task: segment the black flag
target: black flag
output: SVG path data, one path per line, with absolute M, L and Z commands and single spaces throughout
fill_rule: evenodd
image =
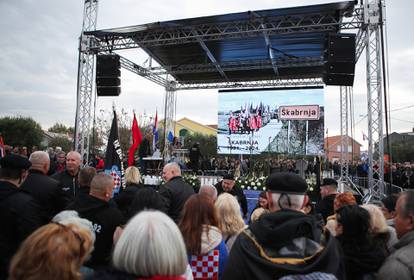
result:
M 124 171 L 122 153 L 121 147 L 119 141 L 118 130 L 117 117 L 114 109 L 114 116 L 111 128 L 106 151 L 105 164 L 105 173 L 113 177 L 115 184 L 114 194 L 118 193 L 122 185 L 123 190 L 125 188 Z

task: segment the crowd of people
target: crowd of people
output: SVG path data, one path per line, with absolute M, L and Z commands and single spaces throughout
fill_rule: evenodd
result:
M 163 184 L 157 188 L 144 185 L 138 168 L 131 166 L 125 170 L 126 188 L 114 196 L 114 180 L 96 167 L 83 166 L 80 154 L 74 151 L 66 153 L 57 152 L 54 159 L 49 152 L 36 151 L 28 155 L 11 153 L 0 159 L 0 269 L 0 279 L 150 279 L 154 280 L 177 279 L 414 279 L 414 192 L 408 190 L 399 195 L 391 195 L 376 204 L 360 205 L 351 192 L 338 193 L 338 182 L 330 177 L 321 181 L 320 201 L 313 206 L 306 193 L 308 187 L 306 181 L 291 166 L 299 165 L 297 161 L 273 161 L 275 169 L 266 179 L 266 190 L 260 193 L 257 205 L 249 217 L 246 197 L 242 189 L 235 184 L 234 172 L 227 174 L 215 185 L 202 185 L 197 193 L 182 179 L 180 166 L 174 162 L 164 165 L 162 173 Z

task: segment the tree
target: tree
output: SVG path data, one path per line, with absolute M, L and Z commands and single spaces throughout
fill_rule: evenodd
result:
M 55 124 L 47 130 L 50 132 L 66 134 L 70 134 L 73 135 L 73 131 L 74 131 L 73 127 L 67 127 L 63 124 L 59 123 L 55 123 Z
M 43 134 L 41 126 L 30 117 L 25 117 L 19 116 L 17 117 L 8 117 L 0 118 L 0 133 L 2 134 L 5 144 L 13 146 L 25 146 L 29 148 L 29 149 L 34 146 L 40 146 L 42 140 Z

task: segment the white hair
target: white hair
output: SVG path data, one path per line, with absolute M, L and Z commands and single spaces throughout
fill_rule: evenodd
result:
M 157 211 L 142 211 L 132 218 L 127 225 L 115 246 L 112 259 L 114 267 L 122 271 L 146 278 L 157 275 L 170 276 L 176 276 L 185 274 L 188 265 L 186 249 L 181 233 L 175 223 L 164 213 Z
M 58 223 L 64 225 L 74 224 L 76 225 L 81 229 L 83 229 L 89 231 L 91 236 L 92 244 L 94 244 L 96 237 L 93 227 L 93 226 L 92 222 L 86 219 L 79 217 L 78 212 L 77 212 L 73 210 L 64 210 L 54 216 L 52 220 L 53 223 Z
M 286 209 L 299 210 L 302 208 L 305 196 L 306 195 L 292 194 L 286 194 L 286 192 L 283 196 L 281 193 L 277 193 L 271 192 L 271 200 L 272 198 L 273 205 L 276 209 L 280 209 L 282 208 Z M 289 206 L 289 202 L 290 200 L 290 204 Z
M 166 170 L 171 169 L 177 176 L 181 176 L 181 169 L 177 162 L 170 162 L 172 163 L 168 163 L 164 166 L 164 170 Z
M 48 153 L 43 151 L 35 151 L 30 155 L 29 160 L 32 164 L 31 168 L 34 169 L 42 169 L 45 164 L 49 164 L 50 163 L 50 159 Z

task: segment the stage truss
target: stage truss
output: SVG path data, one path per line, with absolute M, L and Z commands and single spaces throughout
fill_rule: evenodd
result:
M 266 18 L 265 22 L 258 16 L 250 22 L 237 21 L 196 24 L 184 27 L 170 28 L 166 30 L 142 32 L 133 36 L 127 36 L 132 31 L 127 28 L 120 28 L 118 33 L 109 33 L 104 36 L 98 36 L 92 32 L 96 27 L 98 0 L 85 0 L 84 25 L 83 24 L 79 54 L 79 65 L 76 124 L 76 148 L 82 155 L 84 160 L 88 161 L 89 141 L 91 117 L 91 106 L 93 97 L 94 63 L 94 55 L 100 53 L 108 53 L 118 50 L 140 48 L 149 53 L 148 48 L 183 43 L 197 43 L 202 47 L 210 61 L 204 64 L 187 64 L 171 68 L 141 66 L 121 56 L 121 66 L 126 69 L 165 88 L 165 123 L 166 131 L 173 130 L 175 115 L 176 90 L 185 90 L 227 88 L 256 88 L 310 86 L 323 85 L 321 75 L 277 77 L 278 72 L 285 67 L 323 66 L 323 58 L 291 58 L 275 60 L 269 36 L 299 32 L 305 33 L 321 31 L 356 31 L 356 60 L 366 50 L 367 84 L 369 163 L 369 199 L 381 199 L 384 194 L 384 163 L 382 115 L 382 73 L 381 64 L 382 58 L 380 40 L 380 28 L 385 22 L 382 11 L 385 7 L 384 1 L 378 0 L 364 1 L 363 5 L 358 3 L 350 13 L 337 18 L 325 13 L 310 13 L 293 17 L 283 16 Z M 219 63 L 207 46 L 206 42 L 229 38 L 246 38 L 262 35 L 268 47 L 270 60 L 253 60 L 234 63 Z M 344 155 L 348 148 L 348 106 L 347 95 L 353 88 L 341 87 L 340 91 L 341 109 L 340 115 L 341 123 L 341 180 L 345 182 L 348 176 L 348 167 Z M 229 80 L 225 72 L 237 70 L 253 70 L 256 69 L 272 69 L 276 79 L 256 80 Z M 195 73 L 201 70 L 205 72 L 219 72 L 221 77 L 217 81 L 211 80 L 193 82 L 175 80 L 173 75 Z M 167 132 L 165 138 L 167 144 Z M 167 153 L 169 149 L 163 149 Z

